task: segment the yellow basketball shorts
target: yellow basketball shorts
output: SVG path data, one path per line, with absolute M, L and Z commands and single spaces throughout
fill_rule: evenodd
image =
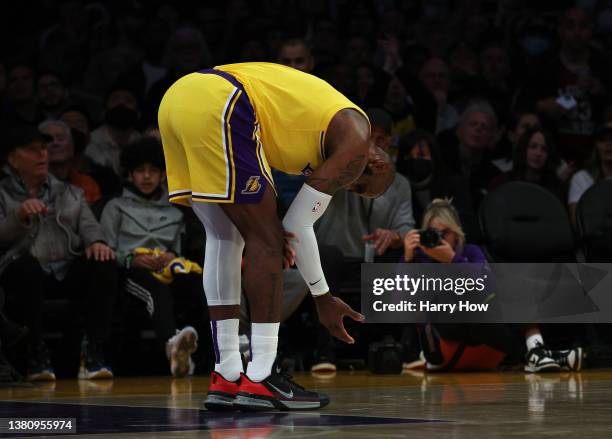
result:
M 242 85 L 228 73 L 212 69 L 189 74 L 176 81 L 165 94 L 159 108 L 158 119 L 166 163 L 170 202 L 189 205 L 190 201 L 224 203 L 259 203 L 268 184 L 274 187 L 270 169 L 265 156 L 259 134 L 259 127 L 254 110 Z

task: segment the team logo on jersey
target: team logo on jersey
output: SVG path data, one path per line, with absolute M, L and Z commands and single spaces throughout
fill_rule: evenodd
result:
M 309 162 L 301 171 L 303 175 L 308 177 L 309 176 L 314 172 L 314 170 L 311 166 Z
M 252 176 L 250 177 L 249 177 L 245 184 L 245 188 L 241 191 L 241 193 L 246 195 L 251 194 L 256 194 L 260 191 L 262 186 L 260 182 L 259 183 L 260 177 L 261 176 Z

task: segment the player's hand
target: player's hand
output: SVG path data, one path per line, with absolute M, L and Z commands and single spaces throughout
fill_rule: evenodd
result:
M 97 242 L 92 244 L 85 249 L 86 259 L 93 259 L 97 261 L 107 261 L 115 259 L 115 255 L 113 251 L 110 247 L 105 244 L 100 242 Z
M 296 235 L 291 232 L 285 231 L 284 234 L 283 260 L 283 269 L 287 269 L 294 265 L 295 261 L 295 254 L 296 256 L 295 249 L 292 247 L 291 242 L 293 239 L 297 240 Z
M 451 263 L 455 256 L 455 252 L 451 245 L 445 240 L 441 240 L 441 244 L 437 246 L 432 248 L 428 248 L 421 246 L 423 252 L 427 254 L 431 258 L 439 262 L 446 263 Z
M 354 344 L 354 339 L 348 333 L 344 327 L 343 318 L 347 316 L 358 322 L 364 321 L 365 317 L 354 310 L 342 300 L 333 296 L 329 292 L 323 295 L 314 297 L 314 299 L 320 323 L 327 328 L 331 335 L 349 344 Z
M 373 241 L 375 246 L 376 254 L 380 256 L 384 254 L 391 245 L 395 243 L 400 239 L 398 233 L 392 230 L 378 228 L 372 233 L 364 236 L 361 238 L 365 241 Z
M 414 257 L 415 249 L 420 246 L 420 236 L 417 229 L 414 229 L 405 234 L 403 242 L 404 242 L 404 260 L 409 263 Z
M 22 202 L 17 211 L 17 215 L 20 221 L 24 223 L 32 216 L 40 214 L 47 214 L 48 210 L 47 206 L 40 200 L 35 198 L 31 198 L 26 200 Z

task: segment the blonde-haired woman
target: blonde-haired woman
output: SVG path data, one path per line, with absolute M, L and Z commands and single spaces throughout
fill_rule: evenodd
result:
M 447 263 L 470 262 L 485 262 L 485 255 L 478 246 L 465 243 L 465 235 L 457 212 L 450 200 L 446 199 L 434 199 L 429 205 L 424 213 L 421 230 L 413 230 L 407 233 L 404 238 L 404 261 L 409 262 L 436 262 Z

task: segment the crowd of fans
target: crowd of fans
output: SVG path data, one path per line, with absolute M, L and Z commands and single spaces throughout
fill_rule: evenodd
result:
M 487 193 L 510 181 L 526 181 L 547 189 L 565 205 L 572 219 L 582 193 L 599 181 L 612 179 L 612 64 L 606 60 L 612 50 L 612 2 L 604 0 L 526 2 L 522 0 L 391 0 L 351 1 L 343 0 L 177 1 L 52 1 L 23 3 L 10 13 L 36 15 L 16 35 L 4 40 L 0 60 L 0 111 L 3 178 L 0 182 L 0 282 L 3 292 L 0 339 L 12 363 L 32 380 L 55 380 L 51 355 L 45 341 L 45 301 L 59 297 L 75 305 L 71 319 L 82 322 L 80 378 L 112 377 L 109 346 L 116 343 L 113 327 L 130 318 L 134 306 L 144 309 L 162 349 L 167 353 L 173 376 L 185 376 L 194 370 L 176 370 L 172 346 L 182 337 L 200 337 L 200 345 L 208 344 L 206 310 L 200 277 L 203 249 L 193 237 L 204 233 L 191 211 L 168 204 L 156 108 L 167 88 L 182 75 L 221 64 L 257 61 L 278 62 L 325 79 L 369 114 L 374 142 L 393 157 L 398 174 L 388 192 L 374 200 L 364 200 L 345 190 L 337 194 L 316 229 L 324 268 L 332 290 L 339 293 L 348 282 L 357 280 L 366 242 L 372 245 L 376 261 L 437 262 L 484 261 L 476 212 Z M 304 304 L 294 313 L 306 291 L 293 270 L 286 271 L 286 313 L 319 334 L 305 357 L 314 370 L 335 367 L 337 360 L 333 343 Z M 275 172 L 281 210 L 286 209 L 304 179 Z M 445 235 L 446 246 L 433 251 L 421 248 L 415 229 L 437 226 Z M 537 325 L 521 329 L 530 351 L 544 346 Z M 410 352 L 419 352 L 418 335 L 400 328 Z M 8 380 L 18 375 L 2 357 Z M 292 337 L 290 323 L 280 337 Z

